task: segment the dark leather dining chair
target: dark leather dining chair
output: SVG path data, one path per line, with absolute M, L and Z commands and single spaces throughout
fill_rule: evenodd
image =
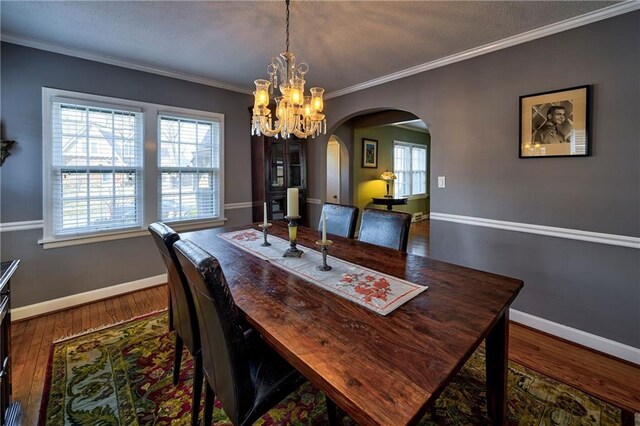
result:
M 178 383 L 183 349 L 184 344 L 194 358 L 193 392 L 192 409 L 192 425 L 198 425 L 203 378 L 200 335 L 194 302 L 186 280 L 173 248 L 176 241 L 180 240 L 179 236 L 171 227 L 159 222 L 150 224 L 148 228 L 166 266 L 168 274 L 168 285 L 170 296 L 170 319 L 172 323 L 170 327 L 175 330 L 175 349 L 173 379 L 174 385 Z
M 322 213 L 325 214 L 326 222 L 326 227 L 327 233 L 349 238 L 354 238 L 357 219 L 358 218 L 359 208 L 354 206 L 330 203 L 325 203 L 322 209 Z M 322 230 L 322 217 L 321 215 L 318 229 Z
M 183 240 L 176 243 L 174 247 L 179 261 L 183 269 L 195 301 L 196 311 L 201 327 L 202 354 L 204 371 L 206 380 L 204 425 L 210 425 L 212 417 L 214 399 L 216 395 L 226 414 L 234 425 L 250 425 L 301 385 L 306 379 L 268 346 L 264 342 L 256 331 L 251 328 L 247 331 L 242 317 L 234 301 L 220 265 L 217 259 L 192 242 Z
M 363 211 L 358 239 L 361 241 L 406 252 L 407 248 L 411 218 L 410 213 L 373 209 L 364 209 Z

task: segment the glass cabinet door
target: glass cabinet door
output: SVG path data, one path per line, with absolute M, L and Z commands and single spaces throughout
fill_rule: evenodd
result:
M 289 187 L 303 187 L 302 176 L 302 167 L 301 150 L 300 141 L 297 139 L 292 139 L 289 141 L 287 154 L 289 165 L 289 170 L 288 183 Z
M 271 144 L 271 153 L 270 176 L 270 185 L 272 189 L 283 189 L 285 186 L 285 161 L 284 142 L 278 139 L 274 139 Z
M 279 197 L 275 197 L 271 199 L 270 204 L 270 209 L 272 214 L 270 220 L 281 220 L 285 218 L 286 212 L 286 196 L 281 196 Z

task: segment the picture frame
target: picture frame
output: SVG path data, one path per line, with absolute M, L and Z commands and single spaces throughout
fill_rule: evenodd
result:
M 363 138 L 362 141 L 362 168 L 378 168 L 378 141 L 373 139 Z
M 590 85 L 576 87 L 522 96 L 519 99 L 520 123 L 520 134 L 518 150 L 519 158 L 574 157 L 589 156 L 591 151 L 590 122 Z

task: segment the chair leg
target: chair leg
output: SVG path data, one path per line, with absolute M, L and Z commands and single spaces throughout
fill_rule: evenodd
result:
M 167 291 L 168 295 L 168 320 L 169 332 L 173 331 L 174 330 L 173 321 L 173 311 L 171 299 L 171 295 L 170 291 Z
M 330 426 L 337 426 L 338 424 L 337 414 L 336 407 L 335 403 L 327 396 L 326 397 L 326 401 L 327 411 L 328 421 Z
M 204 426 L 208 426 L 211 425 L 213 414 L 215 395 L 215 393 L 207 381 L 205 391 L 205 398 L 204 421 Z
M 177 386 L 179 379 L 180 367 L 181 363 L 183 348 L 183 341 L 181 337 L 176 333 L 175 342 L 174 364 L 173 379 L 173 384 Z
M 200 353 L 199 353 L 194 356 L 194 365 L 193 388 L 192 415 L 192 426 L 197 426 L 199 421 L 200 403 L 202 390 L 203 380 L 203 374 L 202 357 Z

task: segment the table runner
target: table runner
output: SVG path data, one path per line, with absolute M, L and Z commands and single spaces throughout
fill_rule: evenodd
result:
M 356 303 L 384 316 L 426 290 L 428 286 L 419 285 L 327 255 L 327 263 L 333 268 L 329 271 L 320 271 L 316 267 L 322 264 L 322 253 L 300 245 L 297 247 L 304 251 L 302 258 L 283 258 L 283 253 L 290 245 L 288 241 L 270 234 L 268 239 L 272 246 L 262 247 L 263 233 L 252 228 L 236 231 L 218 234 L 218 236 L 241 249 L 267 261 L 333 293 Z

